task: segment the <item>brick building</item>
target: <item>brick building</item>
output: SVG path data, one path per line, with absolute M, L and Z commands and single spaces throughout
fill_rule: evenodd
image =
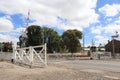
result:
M 115 39 L 114 39 L 110 41 L 108 41 L 108 42 L 105 46 L 105 51 L 113 53 L 113 42 L 114 44 L 114 50 L 115 54 L 118 53 L 120 53 L 120 41 Z M 112 55 L 113 55 L 113 54 L 112 53 Z

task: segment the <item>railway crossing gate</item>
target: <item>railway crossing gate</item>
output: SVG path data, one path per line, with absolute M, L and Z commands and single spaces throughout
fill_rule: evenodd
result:
M 30 65 L 30 67 L 35 66 L 33 65 L 42 66 L 46 67 L 47 65 L 47 54 L 46 43 L 43 45 L 37 46 L 33 46 L 22 48 L 18 48 L 13 50 L 13 57 L 14 63 L 17 63 L 18 61 L 18 63 Z

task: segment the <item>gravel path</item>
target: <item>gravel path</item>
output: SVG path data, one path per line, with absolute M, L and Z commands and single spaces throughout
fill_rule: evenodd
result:
M 48 64 L 50 65 L 46 68 L 27 68 L 19 66 L 6 62 L 0 62 L 0 80 L 120 80 L 120 73 L 106 72 L 98 72 L 97 70 L 97 72 L 90 70 L 85 70 L 87 71 L 83 70 L 83 71 L 80 69 L 76 69 L 70 68 L 66 66 L 66 67 L 58 65 L 52 64 Z

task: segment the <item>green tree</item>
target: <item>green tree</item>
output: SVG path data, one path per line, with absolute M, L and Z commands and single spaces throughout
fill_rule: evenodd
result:
M 59 52 L 60 50 L 60 44 L 59 46 L 60 42 L 60 37 L 56 31 L 50 28 L 44 27 L 42 28 L 43 34 L 44 39 L 43 37 L 44 40 L 42 41 L 47 43 L 47 50 L 49 53 L 53 53 L 53 51 L 55 51 Z
M 27 43 L 29 46 L 33 46 L 40 45 L 46 43 L 47 43 L 47 49 L 48 53 L 53 53 L 53 51 L 55 51 L 59 52 L 61 47 L 60 47 L 59 43 L 60 45 L 60 37 L 57 32 L 50 28 L 45 27 L 41 27 L 37 25 L 32 25 L 28 27 L 27 32 L 28 30 L 27 37 L 28 35 Z M 23 36 L 21 36 L 19 38 L 21 44 L 22 42 L 21 37 Z
M 80 38 L 81 40 L 82 36 L 82 32 L 75 29 L 73 30 L 68 30 L 63 33 L 62 36 L 63 41 L 64 45 L 65 48 L 69 50 L 68 51 L 72 53 L 73 54 L 75 52 L 80 51 L 81 45 L 79 41 Z
M 41 38 L 42 34 L 42 30 L 40 26 L 36 25 L 32 25 L 28 27 L 28 31 L 27 35 L 28 37 L 28 41 L 27 42 L 29 46 L 34 46 L 43 44 L 42 43 L 42 36 Z

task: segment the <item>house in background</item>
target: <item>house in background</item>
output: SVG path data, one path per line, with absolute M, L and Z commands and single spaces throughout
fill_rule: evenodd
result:
M 113 56 L 113 43 L 114 41 L 114 50 L 115 54 L 116 54 L 120 53 L 120 41 L 115 39 L 114 39 L 110 41 L 108 41 L 108 42 L 105 46 L 105 51 L 110 52 L 112 53 Z
M 3 42 L 1 43 L 0 41 L 0 52 L 12 52 L 13 49 L 12 46 L 13 45 L 12 42 Z

